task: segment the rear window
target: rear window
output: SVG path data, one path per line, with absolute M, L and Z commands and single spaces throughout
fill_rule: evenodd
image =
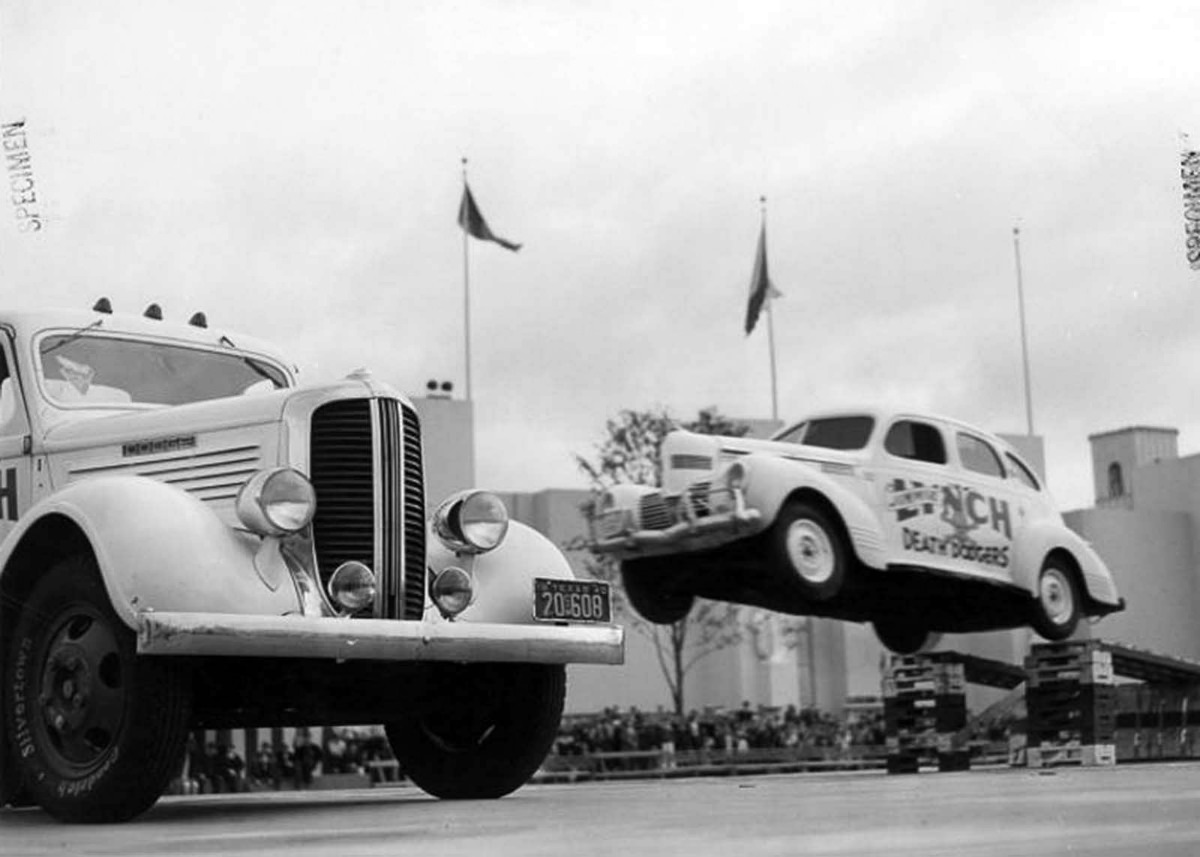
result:
M 776 436 L 776 440 L 824 448 L 842 450 L 855 450 L 865 448 L 874 425 L 874 418 L 867 416 L 841 416 L 810 420 L 799 424 Z
M 1005 456 L 1009 466 L 1010 474 L 1028 487 L 1036 491 L 1040 490 L 1040 485 L 1038 480 L 1030 468 L 1025 465 L 1022 461 L 1010 453 L 1005 452 Z

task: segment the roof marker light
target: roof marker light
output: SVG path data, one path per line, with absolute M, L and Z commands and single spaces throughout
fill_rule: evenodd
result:
M 92 308 L 95 312 L 107 314 L 112 314 L 112 308 L 111 303 L 107 297 L 100 297 L 95 303 Z
M 204 312 L 195 312 L 188 321 L 189 325 L 195 326 L 201 328 L 207 328 L 207 320 Z
M 142 314 L 147 318 L 161 321 L 163 317 L 161 307 L 156 303 L 150 303 Z

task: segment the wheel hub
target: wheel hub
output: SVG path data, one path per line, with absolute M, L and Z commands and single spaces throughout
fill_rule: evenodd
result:
M 1057 573 L 1048 573 L 1043 576 L 1040 587 L 1040 596 L 1047 617 L 1056 624 L 1062 624 L 1069 618 L 1073 611 L 1074 606 L 1070 589 L 1067 583 Z
M 794 522 L 789 529 L 787 539 L 788 556 L 795 570 L 805 581 L 816 584 L 824 583 L 833 575 L 835 564 L 833 549 L 828 537 L 820 527 L 808 520 L 800 520 Z
M 112 746 L 124 716 L 123 678 L 117 639 L 105 622 L 88 612 L 73 612 L 63 617 L 47 646 L 38 696 L 42 724 L 50 747 L 67 766 L 86 766 L 93 763 Z

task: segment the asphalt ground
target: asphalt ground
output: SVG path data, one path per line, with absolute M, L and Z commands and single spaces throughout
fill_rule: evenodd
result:
M 439 802 L 408 786 L 341 792 L 289 792 L 166 798 L 135 822 L 114 826 L 61 825 L 37 809 L 0 811 L 0 854 L 27 857 L 74 855 L 253 855 L 257 857 L 440 855 L 555 855 L 721 855 L 727 857 L 770 855 L 949 855 L 975 857 L 990 855 L 1200 855 L 1200 763 L 1161 763 L 1100 768 L 1008 769 L 892 776 L 878 771 L 528 786 L 500 801 Z

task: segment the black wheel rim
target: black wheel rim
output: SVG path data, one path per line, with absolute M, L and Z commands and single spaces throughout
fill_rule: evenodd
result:
M 49 623 L 36 696 L 39 715 L 35 720 L 48 763 L 65 776 L 74 777 L 96 768 L 108 758 L 117 742 L 125 716 L 127 675 L 118 637 L 109 622 L 90 605 L 80 604 L 64 609 Z

